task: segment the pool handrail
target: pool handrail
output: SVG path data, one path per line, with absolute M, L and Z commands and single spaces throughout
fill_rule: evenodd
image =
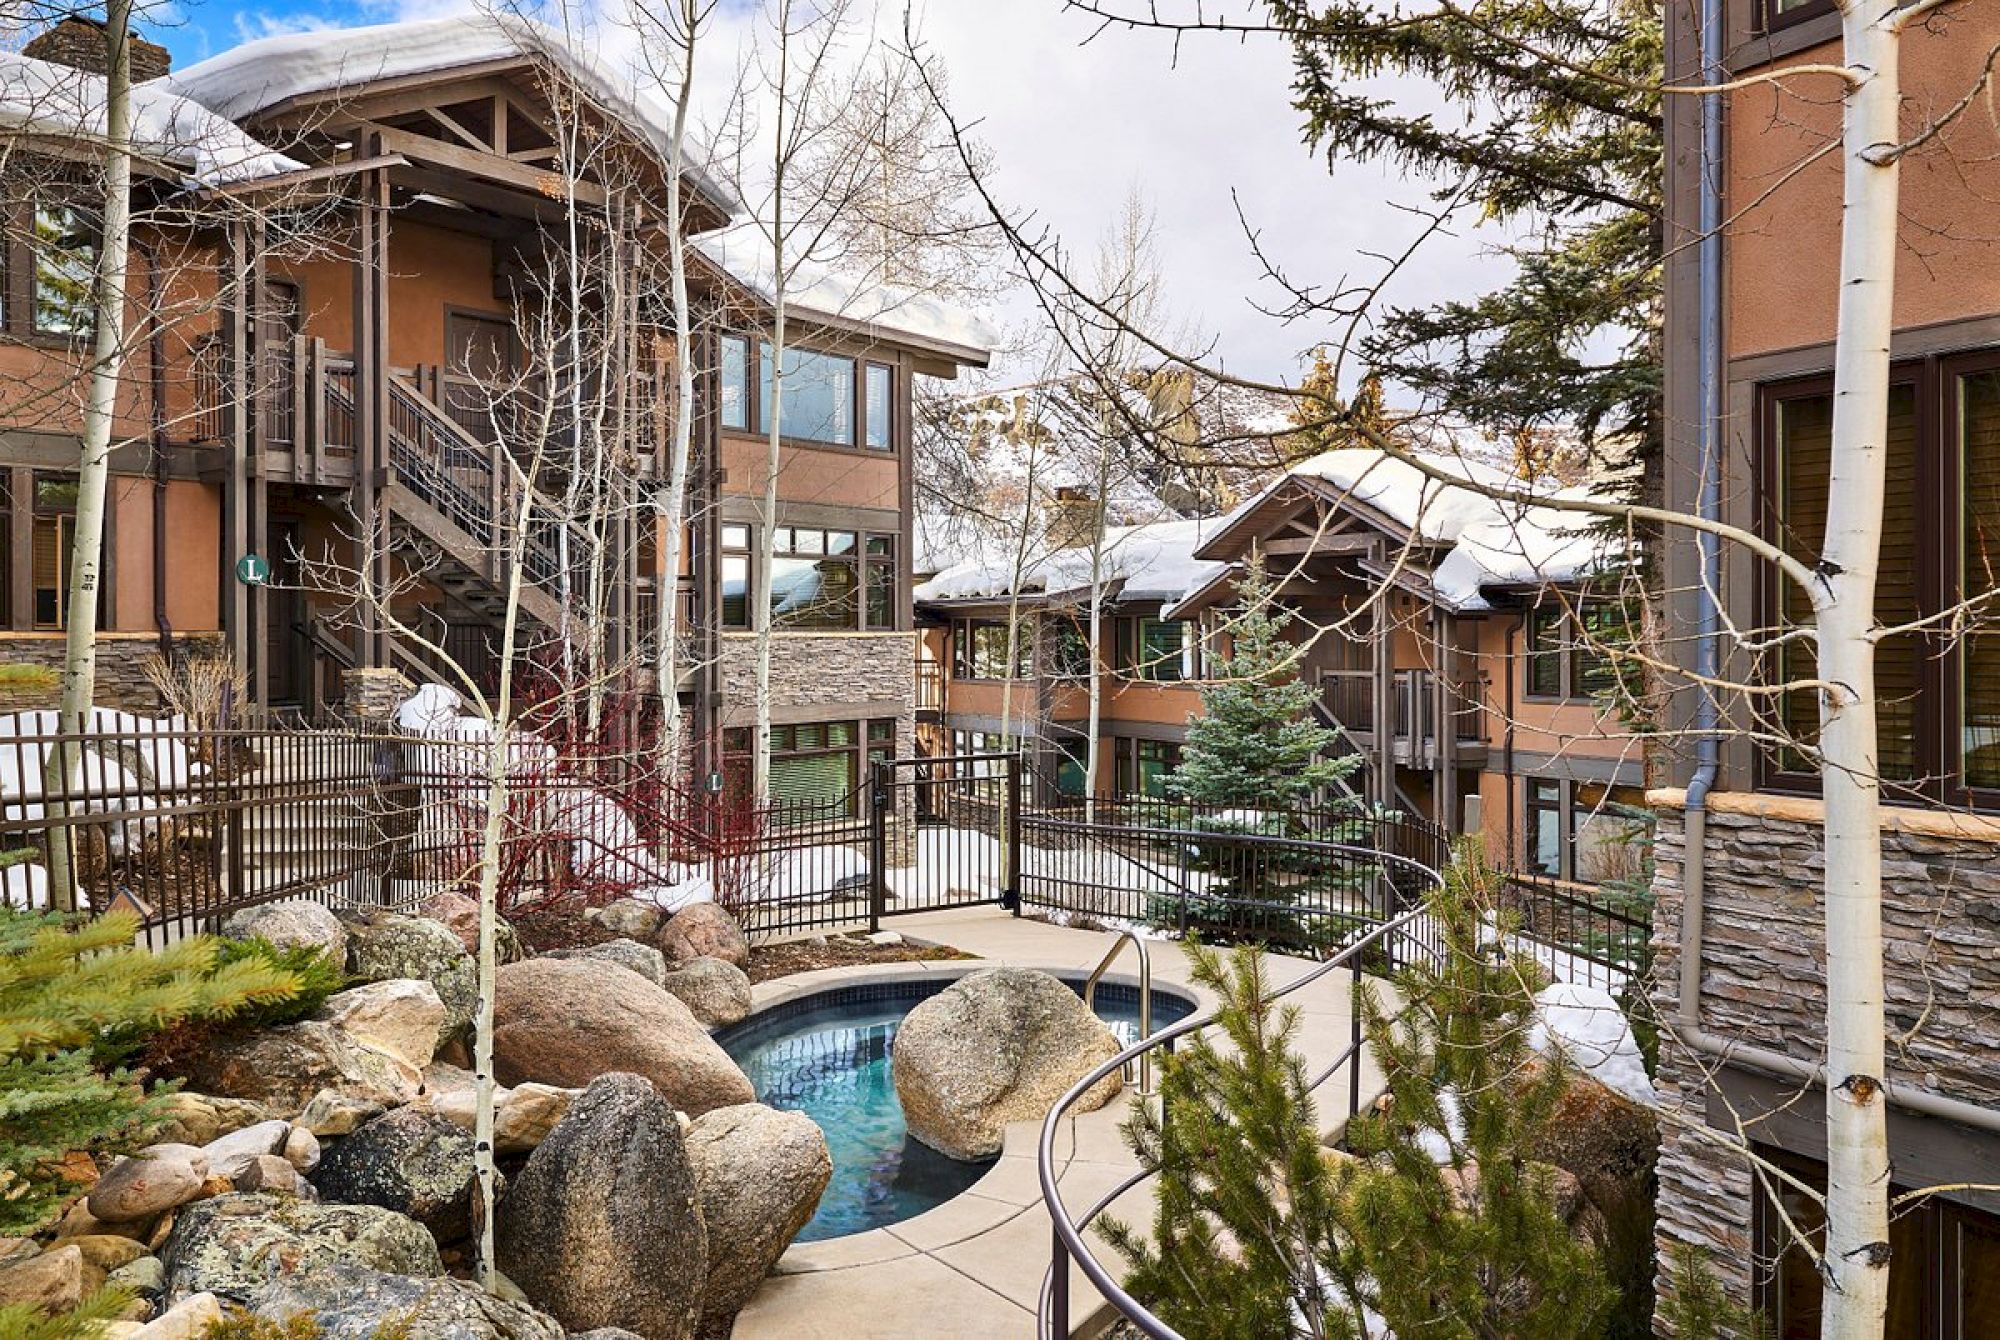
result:
M 1082 1232 L 1118 1198 L 1152 1174 L 1142 1165 L 1096 1201 L 1080 1218 L 1072 1219 L 1062 1200 L 1053 1154 L 1060 1123 L 1074 1105 L 1096 1085 L 1131 1062 L 1215 1022 L 1218 1011 L 1212 1010 L 1188 1017 L 1124 1049 L 1089 1072 L 1059 1098 L 1044 1118 L 1037 1142 L 1038 1183 L 1052 1226 L 1051 1264 L 1045 1274 L 1037 1311 L 1038 1333 L 1042 1340 L 1069 1340 L 1069 1264 L 1074 1263 L 1117 1314 L 1151 1340 L 1185 1340 L 1116 1282 L 1083 1241 Z M 1349 1118 L 1358 1113 L 1362 1024 L 1358 1001 L 1365 951 L 1390 936 L 1404 933 L 1430 913 L 1423 902 L 1388 919 L 1375 921 L 1367 932 L 1344 945 L 1336 954 L 1269 994 L 1267 1001 L 1277 1001 L 1344 967 L 1351 973 L 1358 1004 L 1351 1012 L 1351 1036 L 1348 1046 L 1308 1087 L 1315 1090 L 1345 1065 L 1349 1071 Z M 1422 875 L 1434 890 L 1444 884 L 1441 872 L 1414 859 L 1370 848 L 1348 847 L 1349 852 Z
M 1139 1005 L 1138 1044 L 1144 1044 L 1152 1036 L 1152 979 L 1149 950 L 1142 937 L 1129 927 L 1116 930 L 1113 944 L 1086 980 L 1082 995 L 1086 1011 L 1094 1013 L 1094 995 L 1099 982 L 1129 944 L 1135 951 L 1139 964 Z M 1152 1053 L 1149 1047 L 1139 1053 L 1139 1094 L 1142 1099 L 1152 1095 Z

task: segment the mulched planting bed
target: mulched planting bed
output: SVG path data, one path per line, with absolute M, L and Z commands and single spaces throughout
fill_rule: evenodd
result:
M 924 946 L 908 943 L 878 945 L 858 937 L 837 936 L 751 947 L 748 974 L 753 983 L 833 967 L 919 961 L 971 960 L 979 957 L 948 946 Z

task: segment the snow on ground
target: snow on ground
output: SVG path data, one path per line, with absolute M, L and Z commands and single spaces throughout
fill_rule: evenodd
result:
M 48 873 L 43 865 L 33 862 L 22 862 L 0 869 L 0 907 L 18 910 L 46 910 L 49 905 L 49 884 Z
M 1607 992 L 1574 983 L 1557 982 L 1537 994 L 1537 1018 L 1530 1045 L 1545 1053 L 1559 1048 L 1581 1070 L 1632 1101 L 1654 1106 L 1658 1099 L 1627 1017 Z

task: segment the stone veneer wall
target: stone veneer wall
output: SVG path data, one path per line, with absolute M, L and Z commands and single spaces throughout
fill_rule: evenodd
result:
M 772 654 L 772 700 L 778 721 L 835 719 L 860 716 L 860 704 L 895 704 L 894 710 L 870 709 L 870 715 L 897 718 L 897 755 L 904 758 L 914 752 L 914 633 L 826 633 L 780 632 L 774 639 Z M 718 675 L 725 725 L 748 722 L 755 702 L 755 638 L 747 634 L 725 634 L 721 639 Z
M 1978 820 L 1955 827 L 1946 815 L 1915 814 L 1908 830 L 1889 827 L 1882 837 L 1889 1079 L 1990 1106 L 2000 1105 L 2000 880 L 2000 825 L 1988 831 Z M 1814 802 L 1732 794 L 1716 796 L 1707 820 L 1701 1024 L 1709 1034 L 1816 1062 L 1824 1035 L 1823 848 Z M 1670 1121 L 1663 1122 L 1658 1231 L 1662 1260 L 1676 1240 L 1700 1246 L 1733 1295 L 1747 1303 L 1752 1289 L 1752 1182 L 1744 1162 Z M 1661 807 L 1656 839 L 1654 1001 L 1664 1019 L 1677 1010 L 1685 840 L 1684 814 L 1676 807 Z M 1693 1055 L 1664 1037 L 1658 1086 L 1665 1106 L 1697 1125 L 1708 1121 L 1711 1058 Z
M 98 704 L 150 715 L 161 710 L 161 701 L 143 670 L 146 660 L 159 647 L 157 635 L 149 634 L 100 634 L 97 640 L 96 687 L 95 698 Z M 34 665 L 60 671 L 65 660 L 66 644 L 62 634 L 16 634 L 0 634 L 0 664 Z M 15 711 L 57 707 L 60 691 L 59 685 L 44 692 L 9 693 L 0 710 Z M 175 637 L 175 645 L 182 650 L 212 653 L 221 647 L 220 633 L 196 633 Z

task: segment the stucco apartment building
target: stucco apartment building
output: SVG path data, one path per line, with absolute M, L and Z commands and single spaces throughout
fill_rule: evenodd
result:
M 1760 1187 L 1745 1160 L 1699 1130 L 1739 1131 L 1808 1187 L 1823 1178 L 1824 961 L 1821 814 L 1810 765 L 1775 737 L 1810 739 L 1817 704 L 1804 692 L 1786 695 L 1758 721 L 1754 695 L 1724 695 L 1725 738 L 1710 782 L 1690 748 L 1674 765 L 1674 787 L 1658 791 L 1657 1006 L 1673 1030 L 1662 1051 L 1661 1090 L 1674 1111 L 1660 1165 L 1659 1243 L 1697 1243 L 1734 1294 L 1766 1311 L 1783 1340 L 1818 1335 L 1822 1285 L 1807 1253 L 1782 1230 L 1786 1216 L 1813 1232 L 1819 1215 L 1807 1195 Z M 1842 187 L 1838 88 L 1823 75 L 1781 76 L 1788 67 L 1841 62 L 1839 15 L 1827 0 L 1727 0 L 1717 40 L 1729 78 L 1763 75 L 1715 101 L 1717 160 L 1705 174 L 1701 102 L 1668 99 L 1667 502 L 1695 513 L 1712 467 L 1718 514 L 1814 562 L 1826 504 Z M 2000 707 L 1990 638 L 1941 626 L 1885 639 L 1878 652 L 1890 1145 L 1897 1191 L 1948 1188 L 1898 1205 L 1891 1235 L 1891 1337 L 2000 1336 L 2000 1199 L 1986 1189 L 2000 1165 L 2000 830 L 1992 814 Z M 1901 626 L 1992 587 L 1991 539 L 2000 514 L 2000 276 L 1993 231 L 2000 137 L 1987 111 L 1954 119 L 1902 163 L 1879 620 Z M 2000 14 L 1985 6 L 1944 5 L 1902 39 L 1903 129 L 1913 136 L 1975 88 L 2000 33 Z M 1724 628 L 1781 630 L 1804 614 L 1741 550 L 1724 544 L 1717 573 Z M 1702 617 L 1698 547 L 1689 533 L 1669 531 L 1665 550 L 1670 644 L 1692 661 Z M 1695 8 L 1669 7 L 1669 76 L 1687 82 L 1701 73 Z M 1758 663 L 1724 637 L 1718 664 L 1735 681 L 1795 674 L 1781 651 Z M 1721 223 L 1702 246 L 1704 217 Z
M 1058 547 L 1022 565 L 988 557 L 948 567 L 916 589 L 925 642 L 919 703 L 919 733 L 936 753 L 1025 749 L 1065 792 L 1083 791 L 1090 674 L 1100 676 L 1097 795 L 1160 794 L 1201 704 L 1202 680 L 1224 673 L 1238 578 L 1254 554 L 1263 558 L 1302 645 L 1299 674 L 1318 687 L 1317 714 L 1362 761 L 1348 783 L 1352 798 L 1429 819 L 1451 832 L 1482 834 L 1495 865 L 1552 880 L 1594 885 L 1612 872 L 1631 811 L 1644 804 L 1645 762 L 1639 741 L 1601 700 L 1605 669 L 1578 623 L 1591 607 L 1583 595 L 1608 555 L 1596 538 L 1545 509 L 1510 509 L 1467 488 L 1438 483 L 1379 451 L 1346 448 L 1301 461 L 1223 517 L 1107 528 L 1100 543 Z M 1440 467 L 1491 485 L 1504 474 L 1469 460 L 1439 456 Z M 1103 605 L 1098 642 L 1089 640 L 1093 547 Z M 1008 618 L 1022 621 L 1009 666 Z
M 750 714 L 745 652 L 770 413 L 769 263 L 731 217 L 741 206 L 693 163 L 683 169 L 683 217 L 668 218 L 666 112 L 546 28 L 514 17 L 473 17 L 261 39 L 173 73 L 162 50 L 142 42 L 139 97 L 180 143 L 147 148 L 132 295 L 133 342 L 113 454 L 101 640 L 103 702 L 153 707 L 137 663 L 149 649 L 219 644 L 247 671 L 256 703 L 314 708 L 338 705 L 371 670 L 450 679 L 445 659 L 490 676 L 524 498 L 522 644 L 544 651 L 587 628 L 590 671 L 642 694 L 657 682 L 649 652 L 663 599 L 680 618 L 686 666 L 678 681 L 712 768 Z M 774 589 L 779 776 L 859 777 L 866 740 L 910 740 L 909 421 L 913 381 L 986 362 L 985 326 L 929 300 L 804 269 L 792 277 Z M 74 290 L 95 259 L 86 173 L 42 169 L 17 184 L 6 328 L 0 332 L 0 478 L 8 483 L 0 661 L 50 663 L 59 655 L 88 317 Z M 102 60 L 102 33 L 73 19 L 7 61 L 1 111 L 48 164 L 89 155 L 87 137 L 51 134 L 44 86 L 67 96 L 77 127 L 102 100 L 101 83 L 68 67 Z M 668 574 L 654 499 L 668 472 L 674 346 L 663 259 L 672 227 L 692 237 L 697 415 L 683 564 Z M 595 456 L 576 460 L 564 407 L 573 380 L 600 428 Z M 585 357 L 560 362 L 562 311 L 584 311 Z M 571 236 L 590 252 L 583 283 L 564 288 Z

